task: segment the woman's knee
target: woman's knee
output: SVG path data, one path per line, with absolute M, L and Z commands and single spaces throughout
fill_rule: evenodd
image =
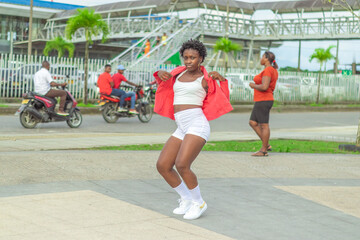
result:
M 173 168 L 171 167 L 163 161 L 159 160 L 158 161 L 156 165 L 158 172 L 161 174 L 168 172 Z
M 187 173 L 185 172 L 190 171 L 190 165 L 185 163 L 184 161 L 176 161 L 175 164 L 175 166 L 177 170 L 180 174 L 181 176 L 183 173 Z
M 258 123 L 254 121 L 250 120 L 249 123 L 250 126 L 253 127 L 257 127 L 258 125 Z

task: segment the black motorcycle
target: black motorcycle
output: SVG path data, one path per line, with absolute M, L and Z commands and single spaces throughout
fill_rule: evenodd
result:
M 55 108 L 57 102 L 55 98 L 51 98 L 32 92 L 24 93 L 23 96 L 22 104 L 15 114 L 16 115 L 20 115 L 20 122 L 23 127 L 28 128 L 34 128 L 38 123 L 42 123 L 62 121 L 66 121 L 69 127 L 73 128 L 77 128 L 81 125 L 82 121 L 82 115 L 80 111 L 77 107 L 77 103 L 69 91 L 66 90 L 67 93 L 64 111 L 70 114 L 66 116 L 59 115 L 55 112 Z
M 123 112 L 117 112 L 119 106 L 120 98 L 116 96 L 111 95 L 107 95 L 101 94 L 99 104 L 100 108 L 99 109 L 102 113 L 104 120 L 109 123 L 115 123 L 119 118 L 124 117 L 132 117 L 137 116 L 129 112 L 131 105 L 131 97 L 125 99 L 125 103 L 124 107 L 129 111 Z M 144 101 L 144 92 L 142 87 L 135 88 L 136 97 L 135 108 L 139 114 L 137 115 L 140 121 L 144 123 L 148 123 L 151 119 L 153 114 L 153 109 L 147 101 Z

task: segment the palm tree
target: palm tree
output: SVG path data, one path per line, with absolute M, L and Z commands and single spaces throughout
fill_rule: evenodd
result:
M 360 15 L 359 15 L 354 11 L 357 9 L 355 5 L 356 5 L 356 3 L 350 3 L 350 1 L 346 0 L 322 0 L 324 4 L 331 4 L 331 5 L 339 7 L 344 9 L 348 11 L 354 16 L 360 19 Z M 357 0 L 357 2 L 358 8 L 360 5 L 360 0 Z
M 66 50 L 67 50 L 69 54 L 69 57 L 72 58 L 74 54 L 75 47 L 73 43 L 68 42 L 61 37 L 57 37 L 52 40 L 47 42 L 45 47 L 43 51 L 44 56 L 48 56 L 49 52 L 53 50 L 56 50 L 58 53 L 58 58 L 64 57 L 63 56 Z
M 30 61 L 32 52 L 32 31 L 33 15 L 33 0 L 31 0 L 30 3 L 30 12 L 29 21 L 28 38 L 28 61 Z
M 220 52 L 224 52 L 225 56 L 225 74 L 227 73 L 229 60 L 229 54 L 231 54 L 233 52 L 235 56 L 237 53 L 242 51 L 242 46 L 238 44 L 234 43 L 230 40 L 228 38 L 222 37 L 216 41 L 214 48 L 215 52 L 222 51 Z
M 331 50 L 332 48 L 337 47 L 332 45 L 333 46 L 329 46 L 327 49 L 321 48 L 316 48 L 314 53 L 310 56 L 309 60 L 310 62 L 314 59 L 316 59 L 320 64 L 319 76 L 316 101 L 317 105 L 319 103 L 320 91 L 321 76 L 322 66 L 328 61 L 336 58 L 332 55 Z
M 67 22 L 66 30 L 66 34 L 67 38 L 71 40 L 73 35 L 76 31 L 80 29 L 84 29 L 85 33 L 85 53 L 84 70 L 85 74 L 84 85 L 84 103 L 87 104 L 87 92 L 88 70 L 89 46 L 89 45 L 93 43 L 92 36 L 97 36 L 102 34 L 102 42 L 105 42 L 109 33 L 109 29 L 108 25 L 102 18 L 101 14 L 95 14 L 93 9 L 89 9 L 85 8 L 86 9 L 78 9 L 78 14 L 70 18 Z

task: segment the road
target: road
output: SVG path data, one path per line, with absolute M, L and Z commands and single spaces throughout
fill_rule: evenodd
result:
M 117 123 L 113 124 L 109 124 L 105 122 L 99 112 L 99 115 L 84 115 L 82 124 L 80 128 L 76 129 L 69 128 L 65 122 L 60 122 L 39 124 L 35 129 L 24 129 L 20 123 L 18 117 L 6 115 L 0 117 L 0 135 L 51 133 L 170 133 L 174 131 L 176 127 L 175 123 L 171 120 L 158 115 L 154 115 L 152 120 L 146 124 L 141 123 L 136 117 L 119 119 Z M 316 128 L 323 127 L 357 126 L 359 120 L 360 114 L 355 112 L 308 112 L 304 113 L 271 113 L 270 125 L 272 130 L 283 129 Z M 212 132 L 236 132 L 251 131 L 248 122 L 251 113 L 232 113 L 223 116 L 215 120 L 210 122 Z

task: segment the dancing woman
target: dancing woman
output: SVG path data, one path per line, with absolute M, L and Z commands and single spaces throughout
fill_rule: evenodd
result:
M 154 72 L 154 76 L 158 83 L 158 87 L 155 97 L 155 112 L 163 116 L 175 120 L 177 125 L 177 129 L 168 140 L 162 150 L 157 163 L 157 168 L 159 172 L 166 181 L 180 196 L 179 205 L 173 212 L 175 214 L 184 214 L 183 219 L 198 219 L 208 207 L 202 197 L 196 176 L 190 168 L 192 164 L 208 139 L 210 134 L 210 126 L 208 121 L 215 119 L 232 110 L 232 107 L 229 101 L 229 93 L 227 80 L 217 72 L 211 72 L 208 74 L 202 64 L 207 54 L 205 46 L 200 41 L 194 40 L 189 40 L 183 44 L 180 50 L 180 54 L 183 58 L 185 65 L 175 69 L 170 73 L 163 71 Z M 219 86 L 216 80 L 221 81 Z

